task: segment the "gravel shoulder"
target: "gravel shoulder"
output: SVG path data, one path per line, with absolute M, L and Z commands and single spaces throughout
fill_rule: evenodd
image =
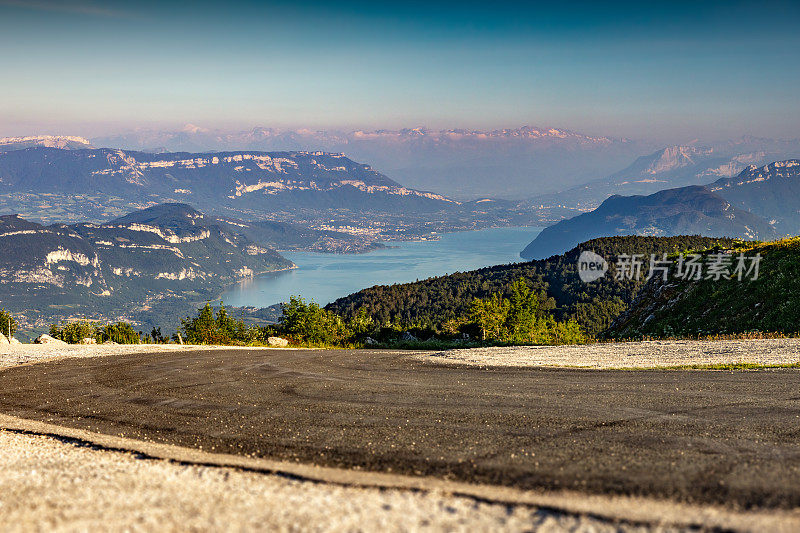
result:
M 66 358 L 76 358 L 122 355 L 138 353 L 171 352 L 185 350 L 190 347 L 179 345 L 150 345 L 146 344 L 134 345 L 66 345 L 44 344 L 2 344 L 0 348 L 0 370 L 16 366 Z
M 70 358 L 85 358 L 117 356 L 146 353 L 173 353 L 199 350 L 253 350 L 259 348 L 224 346 L 206 346 L 167 344 L 110 345 L 86 345 L 24 344 L 5 344 L 0 346 L 0 370 L 17 366 Z M 281 348 L 281 350 L 296 350 L 296 348 Z M 262 348 L 272 350 L 276 348 Z
M 434 363 L 494 367 L 573 367 L 599 369 L 648 368 L 739 363 L 770 365 L 794 364 L 800 362 L 800 338 L 766 339 L 703 341 L 653 341 L 557 346 L 502 347 L 450 350 L 428 355 L 416 355 L 421 360 Z
M 489 486 L 457 484 L 420 478 L 327 469 L 241 458 L 78 431 L 63 431 L 53 426 L 0 415 L 0 519 L 5 531 L 142 531 L 247 530 L 308 531 L 520 531 L 667 532 L 711 530 L 792 532 L 800 526 L 798 511 L 745 512 L 635 497 L 598 497 L 570 491 L 557 493 L 516 491 Z
M 687 365 L 705 365 L 735 363 L 747 363 L 769 365 L 794 364 L 800 362 L 800 338 L 707 341 L 652 341 L 590 344 L 586 345 L 502 347 L 458 349 L 432 353 L 408 352 L 409 357 L 432 363 L 481 366 L 550 367 L 572 367 L 601 369 L 673 367 Z M 15 366 L 65 358 L 103 357 L 141 353 L 171 353 L 198 349 L 198 346 L 168 344 L 112 345 L 53 345 L 19 344 L 15 345 L 0 345 L 0 370 Z M 202 350 L 253 350 L 247 347 L 202 346 Z
M 227 468 L 184 464 L 144 458 L 134 453 L 100 451 L 78 443 L 70 443 L 47 437 L 0 430 L 0 518 L 4 531 L 93 531 L 183 531 L 206 530 L 352 531 L 479 530 L 532 531 L 675 531 L 679 529 L 639 526 L 527 507 L 488 503 L 434 492 L 370 489 L 309 482 Z

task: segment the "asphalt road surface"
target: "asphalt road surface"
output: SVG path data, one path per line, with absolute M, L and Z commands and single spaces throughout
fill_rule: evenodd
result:
M 391 351 L 342 351 L 230 350 L 131 355 L 55 361 L 0 371 L 0 412 L 98 432 L 193 447 L 211 451 L 511 486 L 526 489 L 572 489 L 597 493 L 657 496 L 698 503 L 719 503 L 742 508 L 791 508 L 800 506 L 800 371 L 789 369 L 753 371 L 638 371 L 437 366 Z

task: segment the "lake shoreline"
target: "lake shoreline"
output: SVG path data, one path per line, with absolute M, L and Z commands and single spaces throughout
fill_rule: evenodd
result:
M 403 283 L 496 265 L 523 262 L 518 253 L 541 231 L 540 227 L 512 226 L 437 234 L 437 239 L 398 241 L 389 241 L 393 245 L 359 254 L 336 254 L 317 252 L 286 252 L 285 257 L 294 263 L 297 268 L 267 272 L 240 281 L 226 288 L 217 299 L 236 307 L 267 308 L 298 295 L 323 305 L 371 286 Z

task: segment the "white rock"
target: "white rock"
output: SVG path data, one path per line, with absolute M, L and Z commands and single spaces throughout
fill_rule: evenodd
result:
M 36 343 L 41 344 L 65 345 L 69 344 L 59 339 L 56 339 L 47 334 L 43 334 L 33 341 Z
M 410 333 L 406 331 L 400 335 L 399 340 L 402 342 L 415 342 L 419 340 L 417 337 Z
M 15 345 L 23 344 L 19 340 L 13 337 L 10 340 L 10 344 L 17 344 Z
M 10 344 L 10 343 L 8 339 L 4 334 L 0 333 L 0 344 Z
M 278 337 L 268 337 L 267 341 L 269 346 L 280 347 L 284 347 L 288 346 L 289 342 L 288 340 Z

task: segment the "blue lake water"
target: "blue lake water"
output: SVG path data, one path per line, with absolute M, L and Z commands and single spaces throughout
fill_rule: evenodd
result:
M 403 283 L 456 272 L 472 270 L 482 267 L 523 261 L 518 254 L 543 229 L 526 226 L 444 234 L 436 241 L 391 242 L 387 244 L 397 247 L 362 254 L 344 255 L 303 252 L 289 252 L 282 254 L 299 266 L 293 270 L 266 274 L 241 282 L 224 293 L 221 298 L 226 305 L 264 307 L 286 301 L 294 294 L 323 305 L 364 288 L 380 284 Z

